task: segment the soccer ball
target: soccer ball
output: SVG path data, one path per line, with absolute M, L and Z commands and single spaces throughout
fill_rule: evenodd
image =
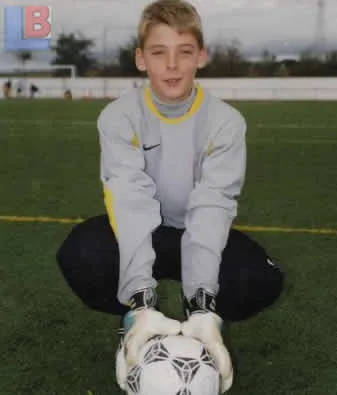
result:
M 179 335 L 175 336 L 157 336 L 150 340 L 143 346 L 138 364 L 133 367 L 128 371 L 127 380 L 127 395 L 218 395 L 220 391 L 220 375 L 217 369 L 213 358 L 203 344 L 192 338 Z

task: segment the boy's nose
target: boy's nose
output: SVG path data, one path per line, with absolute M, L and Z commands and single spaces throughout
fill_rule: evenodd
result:
M 167 60 L 167 67 L 170 69 L 175 69 L 177 66 L 177 58 L 175 54 L 169 54 Z

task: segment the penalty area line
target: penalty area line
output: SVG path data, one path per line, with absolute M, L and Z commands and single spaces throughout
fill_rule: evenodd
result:
M 242 225 L 234 225 L 233 228 L 240 231 L 253 232 L 278 233 L 305 233 L 310 234 L 333 235 L 337 235 L 337 229 L 321 228 L 300 228 L 284 227 L 264 226 Z M 63 218 L 43 216 L 4 216 L 0 216 L 0 222 L 21 223 L 47 223 L 70 224 L 78 224 L 86 220 L 82 218 Z

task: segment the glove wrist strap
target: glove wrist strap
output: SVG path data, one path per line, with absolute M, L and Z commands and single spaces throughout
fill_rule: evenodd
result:
M 119 332 L 122 336 L 126 334 L 134 324 L 136 312 L 146 309 L 157 309 L 158 298 L 155 288 L 145 288 L 136 291 L 130 298 L 127 304 L 131 309 L 122 317 L 121 324 L 121 328 Z
M 135 311 L 136 310 L 140 310 L 146 308 L 157 308 L 158 299 L 156 291 L 154 288 L 148 287 L 150 288 L 146 288 L 138 290 L 130 297 L 128 304 L 131 310 Z
M 184 296 L 184 304 L 185 310 L 187 317 L 195 313 L 203 313 L 210 312 L 215 313 L 216 309 L 216 295 L 202 288 L 199 288 L 194 295 L 189 301 Z

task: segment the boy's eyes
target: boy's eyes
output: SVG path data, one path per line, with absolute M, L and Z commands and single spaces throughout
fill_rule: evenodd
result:
M 179 51 L 180 54 L 187 55 L 192 55 L 193 53 L 193 51 L 191 50 L 183 50 Z M 150 53 L 152 54 L 151 55 L 157 56 L 165 54 L 164 53 L 164 51 L 154 51 Z

